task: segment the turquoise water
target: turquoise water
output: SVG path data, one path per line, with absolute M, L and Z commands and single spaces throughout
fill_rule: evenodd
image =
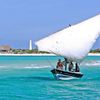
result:
M 55 65 L 58 58 L 60 58 L 61 57 L 51 56 L 8 56 L 0 56 L 0 100 L 100 100 L 100 56 L 89 56 L 82 62 L 80 66 L 82 73 L 84 73 L 84 74 L 83 78 L 79 79 L 59 80 L 55 80 L 53 76 L 50 71 Z

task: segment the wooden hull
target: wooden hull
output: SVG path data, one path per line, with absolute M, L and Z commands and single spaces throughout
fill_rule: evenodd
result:
M 60 78 L 63 77 L 63 78 L 72 77 L 80 78 L 84 75 L 80 72 L 75 72 L 63 71 L 58 69 L 55 69 L 51 70 L 51 71 L 55 78 L 59 79 L 60 76 Z

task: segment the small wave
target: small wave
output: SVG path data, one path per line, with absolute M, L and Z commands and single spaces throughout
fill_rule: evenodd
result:
M 100 81 L 100 77 L 95 77 L 93 78 L 88 78 L 88 80 L 92 80 L 95 81 L 93 80 Z
M 82 67 L 83 65 L 88 66 L 100 66 L 100 61 L 88 61 L 81 63 Z
M 10 65 L 4 64 L 6 65 L 0 65 L 0 69 L 34 69 L 47 68 L 51 67 L 52 66 L 40 65 L 42 66 L 35 64 L 26 64 L 28 65 L 21 64 L 15 65 L 17 64 L 8 64 Z
M 7 66 L 0 66 L 0 68 L 5 68 Z
M 44 68 L 49 68 L 51 66 L 41 65 L 41 66 L 37 64 L 29 64 L 31 65 L 27 65 L 22 68 L 30 69 L 34 69 L 35 67 L 35 69 Z
M 23 68 L 30 69 L 36 69 L 45 68 L 49 68 L 51 66 L 40 66 L 42 67 L 38 66 L 27 66 Z

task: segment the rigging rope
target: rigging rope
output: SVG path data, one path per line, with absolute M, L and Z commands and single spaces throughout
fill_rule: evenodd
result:
M 49 57 L 45 57 L 48 59 L 46 59 L 49 65 L 53 68 L 54 68 L 54 66 L 50 61 L 48 58 Z

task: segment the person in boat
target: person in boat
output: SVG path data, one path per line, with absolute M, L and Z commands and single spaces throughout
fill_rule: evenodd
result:
M 65 72 L 67 69 L 67 64 L 69 63 L 67 59 L 68 58 L 64 58 L 64 61 L 62 62 L 65 67 Z
M 69 64 L 68 70 L 69 68 L 69 71 L 73 71 L 73 63 L 71 61 Z
M 59 59 L 57 63 L 57 64 L 56 68 L 59 69 L 63 70 L 63 65 L 61 61 L 61 59 Z
M 78 64 L 76 62 L 75 67 L 75 72 L 80 72 L 80 70 Z

